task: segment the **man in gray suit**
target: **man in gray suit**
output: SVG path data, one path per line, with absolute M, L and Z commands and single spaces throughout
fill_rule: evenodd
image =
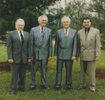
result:
M 16 94 L 17 82 L 18 78 L 18 74 L 19 74 L 18 89 L 18 90 L 23 91 L 25 91 L 25 77 L 27 62 L 31 62 L 31 58 L 29 48 L 29 33 L 24 31 L 23 30 L 25 23 L 23 19 L 17 19 L 15 24 L 16 30 L 9 32 L 7 40 L 7 48 L 8 58 L 8 62 L 11 63 L 11 74 L 12 72 L 11 76 L 12 74 L 11 79 L 11 83 L 10 87 L 11 91 L 11 94 Z
M 71 90 L 72 84 L 72 69 L 73 59 L 74 61 L 76 57 L 77 43 L 77 35 L 76 30 L 75 30 L 71 28 L 70 27 L 70 22 L 71 22 L 69 17 L 63 17 L 62 19 L 63 27 L 65 27 L 59 30 L 57 30 L 55 42 L 54 58 L 56 61 L 57 59 L 57 67 L 56 80 L 55 89 L 60 89 L 61 83 L 61 78 L 62 72 L 63 62 L 65 62 L 66 72 L 66 88 L 70 90 Z
M 77 58 L 76 58 L 78 62 L 78 60 L 79 54 L 80 56 L 80 60 L 81 76 L 81 84 L 79 88 L 78 88 L 79 90 L 84 89 L 86 88 L 85 83 L 85 74 L 86 70 L 85 70 L 87 66 L 89 77 L 89 87 L 92 92 L 95 92 L 96 87 L 95 83 L 96 85 L 95 81 L 95 77 L 96 61 L 98 61 L 100 58 L 100 43 L 101 45 L 100 40 L 100 33 L 98 29 L 91 27 L 91 19 L 89 17 L 85 17 L 84 19 L 83 17 L 83 24 L 84 28 L 78 31 L 78 43 Z
M 35 89 L 36 85 L 35 80 L 36 73 L 40 62 L 41 66 L 41 88 L 45 88 L 50 89 L 47 86 L 46 72 L 47 68 L 48 60 L 51 60 L 52 58 L 52 37 L 51 30 L 49 28 L 45 27 L 46 23 L 47 25 L 48 19 L 46 15 L 43 15 L 38 18 L 39 26 L 32 28 L 30 32 L 30 36 L 31 48 L 31 54 L 33 62 L 32 66 L 31 67 L 31 82 L 30 87 L 32 90 Z

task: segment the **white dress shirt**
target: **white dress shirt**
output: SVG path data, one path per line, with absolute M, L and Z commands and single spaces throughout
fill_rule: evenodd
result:
M 20 40 L 21 41 L 20 31 L 17 30 Z M 21 32 L 23 36 L 24 39 L 24 35 L 22 30 Z
M 40 32 L 42 32 L 42 28 L 39 24 L 40 30 Z M 43 32 L 44 30 L 45 26 L 44 28 L 43 26 Z
M 70 28 L 66 29 L 64 27 L 64 33 L 68 32 L 67 33 L 66 35 L 68 36 Z

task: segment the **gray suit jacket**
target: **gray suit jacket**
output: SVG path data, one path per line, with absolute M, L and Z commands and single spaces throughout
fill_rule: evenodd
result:
M 31 56 L 34 56 L 36 60 L 37 59 L 42 60 L 42 59 L 46 59 L 49 57 L 47 56 L 52 56 L 52 38 L 51 29 L 50 29 L 46 27 L 44 29 L 44 39 L 42 40 L 40 29 L 40 27 L 38 26 L 33 28 L 32 28 L 30 32 L 30 42 L 31 46 L 30 44 L 31 52 Z
M 9 32 L 7 40 L 7 49 L 8 59 L 13 59 L 14 61 L 14 63 L 21 63 L 19 62 L 23 61 L 23 63 L 27 63 L 28 59 L 31 58 L 29 47 L 29 33 L 24 31 L 23 30 L 24 38 L 24 42 L 22 46 L 22 44 L 19 37 L 17 30 L 15 30 L 10 32 Z
M 100 33 L 98 29 L 91 27 L 90 26 L 90 30 L 87 37 L 87 40 L 85 40 L 85 28 L 84 28 L 79 31 L 78 32 L 78 45 L 77 56 L 81 55 L 80 56 L 81 61 L 82 60 L 89 61 L 96 60 L 94 59 L 98 56 L 99 58 L 100 54 L 100 49 L 101 45 L 100 40 Z
M 54 56 L 57 56 L 59 60 L 60 59 L 64 59 L 65 60 L 66 59 L 70 60 L 72 56 L 76 56 L 77 48 L 77 35 L 76 30 L 70 28 L 67 40 L 65 37 L 64 28 L 63 29 L 57 30 L 55 42 Z

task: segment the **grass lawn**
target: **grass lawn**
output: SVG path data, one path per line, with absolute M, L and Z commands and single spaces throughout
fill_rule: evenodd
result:
M 51 88 L 50 90 L 42 89 L 40 88 L 41 82 L 41 74 L 38 70 L 36 77 L 36 82 L 37 86 L 35 90 L 30 90 L 29 83 L 30 85 L 30 77 L 31 73 L 27 71 L 26 76 L 26 92 L 23 92 L 17 91 L 17 94 L 15 96 L 10 94 L 10 84 L 11 74 L 10 72 L 6 73 L 4 73 L 0 72 L 0 100 L 105 100 L 105 80 L 96 79 L 96 92 L 91 92 L 89 89 L 89 81 L 87 76 L 86 79 L 86 89 L 82 90 L 78 90 L 78 88 L 80 84 L 80 66 L 79 62 L 74 61 L 72 72 L 72 90 L 70 91 L 65 89 L 65 80 L 66 72 L 65 67 L 63 67 L 62 76 L 62 84 L 61 89 L 57 91 L 54 89 L 56 74 L 56 62 L 53 58 L 52 61 L 49 62 L 48 67 L 49 71 L 47 73 L 47 86 Z M 105 51 L 103 50 L 102 49 L 101 56 L 101 60 L 97 62 L 97 68 L 103 68 L 105 64 L 104 63 Z M 1 46 L 0 48 L 0 54 L 1 52 Z M 7 56 L 5 56 L 5 59 L 7 59 Z M 3 57 L 2 61 L 4 59 Z M 0 58 L 1 60 L 1 56 Z

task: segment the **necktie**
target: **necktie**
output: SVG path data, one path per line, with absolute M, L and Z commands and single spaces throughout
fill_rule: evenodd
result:
M 43 27 L 41 33 L 42 41 L 44 38 L 44 36 Z
M 67 30 L 66 28 L 65 37 L 67 40 Z
M 86 30 L 85 35 L 85 40 L 87 40 L 88 32 L 88 30 Z
M 23 36 L 20 30 L 21 41 L 23 46 L 24 40 Z

